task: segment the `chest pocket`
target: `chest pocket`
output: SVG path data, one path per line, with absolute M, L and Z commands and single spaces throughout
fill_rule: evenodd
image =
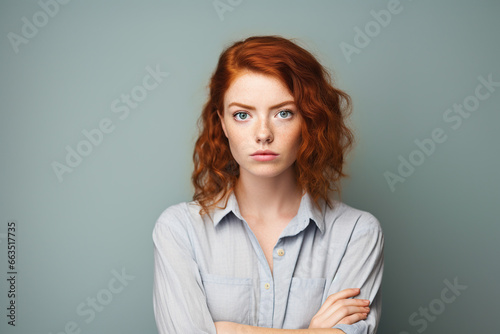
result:
M 318 311 L 321 306 L 322 296 L 324 291 L 326 280 L 325 278 L 306 278 L 292 277 L 287 306 L 283 326 L 286 329 L 301 329 L 308 328 L 310 322 L 312 318 Z
M 238 278 L 222 276 L 204 273 L 201 273 L 201 276 L 206 295 L 208 307 L 214 321 L 229 321 L 249 325 L 252 314 L 255 305 L 253 290 L 253 278 Z

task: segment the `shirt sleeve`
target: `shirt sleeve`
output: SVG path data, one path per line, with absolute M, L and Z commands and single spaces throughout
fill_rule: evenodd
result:
M 170 208 L 165 210 L 157 221 L 153 230 L 154 254 L 154 274 L 153 297 L 154 314 L 158 331 L 161 334 L 209 333 L 216 334 L 215 326 L 207 305 L 205 293 L 188 234 L 182 223 L 183 214 Z
M 381 291 L 381 285 L 383 273 L 384 261 L 383 251 L 384 247 L 384 239 L 381 227 L 379 221 L 372 215 L 367 213 L 360 217 L 357 223 L 335 277 L 329 290 L 329 295 L 348 288 L 360 288 L 360 294 L 354 297 L 358 299 L 366 299 L 370 300 L 370 311 L 367 318 L 359 321 L 351 325 L 339 324 L 333 327 L 343 330 L 347 334 L 372 334 L 376 333 L 381 314 L 381 305 L 382 300 Z

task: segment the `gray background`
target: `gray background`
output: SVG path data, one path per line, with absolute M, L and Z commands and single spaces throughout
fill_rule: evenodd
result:
M 274 34 L 297 39 L 334 73 L 336 83 L 354 98 L 352 124 L 358 142 L 349 160 L 349 179 L 344 180 L 342 201 L 374 214 L 381 222 L 386 238 L 382 320 L 379 333 L 493 333 L 498 309 L 498 255 L 499 153 L 499 86 L 455 130 L 443 117 L 448 109 L 474 95 L 480 76 L 500 82 L 500 46 L 498 42 L 500 5 L 499 1 L 401 1 L 400 10 L 381 31 L 372 30 L 371 42 L 347 59 L 340 47 L 342 42 L 355 46 L 356 29 L 374 28 L 372 12 L 387 9 L 389 1 L 221 1 L 231 8 L 219 16 L 211 0 L 165 1 L 74 1 L 59 5 L 58 11 L 44 23 L 41 5 L 35 1 L 3 1 L 0 5 L 0 102 L 1 171 L 0 175 L 1 307 L 0 333 L 59 333 L 72 321 L 85 333 L 152 333 L 156 332 L 152 308 L 153 252 L 151 234 L 156 219 L 167 206 L 191 199 L 191 159 L 196 130 L 195 124 L 207 94 L 206 85 L 222 49 L 234 40 L 253 35 Z M 52 166 L 54 161 L 65 164 L 66 145 L 74 149 L 85 138 L 81 131 L 94 129 L 107 117 L 115 127 L 60 183 Z M 148 66 L 170 73 L 124 120 L 111 110 L 112 102 L 141 85 Z M 7 326 L 7 222 L 17 221 L 17 327 Z M 399 155 L 408 160 L 412 154 L 419 164 L 411 175 L 391 189 L 383 173 L 398 173 Z M 447 138 L 420 162 L 415 141 L 430 138 L 435 128 L 442 128 Z M 91 321 L 77 312 L 77 306 L 95 297 L 111 297 Z M 24 16 L 28 22 L 39 22 L 38 32 L 15 50 L 8 36 L 23 35 Z M 109 293 L 108 283 L 121 268 L 132 277 L 119 293 Z M 442 302 L 441 291 L 456 279 L 463 288 L 450 304 Z

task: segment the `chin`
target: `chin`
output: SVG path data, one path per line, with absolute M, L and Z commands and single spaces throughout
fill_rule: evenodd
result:
M 276 168 L 261 168 L 257 169 L 258 168 L 251 170 L 247 170 L 247 173 L 252 175 L 253 177 L 268 178 L 272 178 L 277 177 L 285 173 L 288 169 L 288 168 L 283 169 L 283 168 L 278 169 Z

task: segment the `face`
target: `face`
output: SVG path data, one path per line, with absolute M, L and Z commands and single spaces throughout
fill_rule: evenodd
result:
M 219 115 L 225 135 L 228 139 L 231 152 L 240 168 L 240 178 L 250 175 L 261 177 L 275 177 L 292 171 L 292 166 L 296 159 L 301 140 L 301 128 L 302 118 L 294 102 L 294 98 L 283 84 L 276 78 L 253 72 L 246 72 L 235 80 L 226 92 L 224 98 L 224 109 Z

